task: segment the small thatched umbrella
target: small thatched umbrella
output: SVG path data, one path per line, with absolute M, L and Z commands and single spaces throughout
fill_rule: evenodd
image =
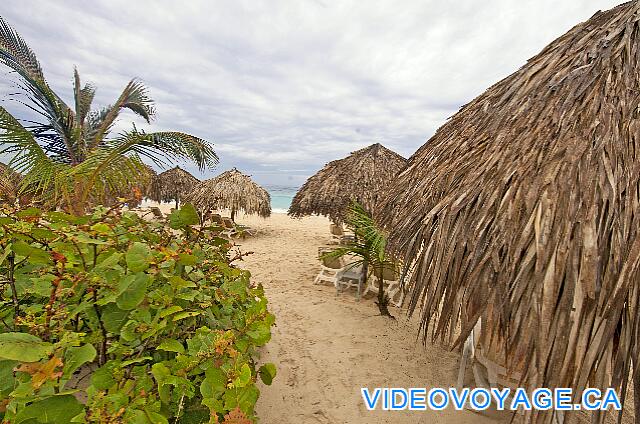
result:
M 313 214 L 326 215 L 335 222 L 344 222 L 346 211 L 352 200 L 356 200 L 370 213 L 375 213 L 378 205 L 382 190 L 392 183 L 399 171 L 405 167 L 407 159 L 377 143 L 354 152 L 345 158 L 330 162 L 314 175 L 309 178 L 296 194 L 292 201 L 288 214 L 294 217 L 300 217 Z
M 163 172 L 158 175 L 154 182 L 155 187 L 152 194 L 152 200 L 159 202 L 166 202 L 175 201 L 178 209 L 180 200 L 191 192 L 200 181 L 190 173 L 177 166 L 176 167 Z
M 257 214 L 263 217 L 267 217 L 271 215 L 270 195 L 266 190 L 257 184 L 248 176 L 233 168 L 232 170 L 226 171 L 214 178 L 198 183 L 193 190 L 184 200 L 192 203 L 198 210 L 206 212 L 213 209 L 229 209 L 231 213 L 231 219 L 235 220 L 235 213 L 241 210 L 248 214 Z
M 635 394 L 640 394 L 640 228 L 640 2 L 634 1 L 597 14 L 556 40 L 516 72 L 493 86 L 459 111 L 414 155 L 387 197 L 383 218 L 391 232 L 390 243 L 412 266 L 410 311 L 421 305 L 424 337 L 432 326 L 434 335 L 452 343 L 464 340 L 481 316 L 484 324 L 481 343 L 513 371 L 524 371 L 525 383 L 532 387 L 615 387 L 624 393 L 632 361 L 635 372 Z

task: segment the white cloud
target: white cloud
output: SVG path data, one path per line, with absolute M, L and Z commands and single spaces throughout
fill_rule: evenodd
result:
M 456 2 L 422 1 L 347 1 L 343 2 L 299 1 L 139 1 L 54 2 L 43 0 L 4 0 L 0 12 L 24 37 L 37 54 L 53 87 L 66 99 L 70 98 L 72 69 L 77 64 L 83 78 L 98 85 L 97 104 L 111 103 L 130 77 L 141 77 L 150 87 L 152 96 L 157 100 L 158 117 L 151 128 L 184 130 L 214 142 L 222 160 L 219 169 L 205 173 L 208 177 L 234 165 L 264 182 L 302 183 L 303 178 L 329 161 L 374 142 L 382 143 L 408 157 L 457 109 L 495 82 L 513 72 L 548 43 L 601 8 L 613 7 L 617 2 L 589 0 L 557 1 L 464 0 Z M 277 166 L 279 171 L 264 172 L 264 165 Z M 126 126 L 135 118 L 128 113 L 123 122 Z M 10 91 L 4 83 L 0 87 L 3 95 Z M 20 109 L 11 104 L 11 111 L 19 115 Z

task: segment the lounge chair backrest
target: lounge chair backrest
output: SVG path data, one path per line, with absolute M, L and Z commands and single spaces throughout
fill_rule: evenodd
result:
M 164 216 L 161 211 L 158 207 L 151 207 L 150 209 L 154 216 L 160 218 L 164 218 Z
M 340 236 L 344 235 L 344 230 L 343 232 L 342 226 L 337 225 L 333 223 L 331 223 L 330 226 L 330 230 L 332 235 Z
M 322 260 L 324 266 L 328 268 L 335 269 L 341 269 L 343 266 L 339 258 L 331 258 L 323 257 Z
M 383 271 L 383 279 L 389 281 L 397 281 L 399 277 L 398 274 L 393 268 L 385 267 Z
M 217 224 L 222 225 L 224 224 L 222 218 L 219 214 L 213 214 L 211 217 L 212 222 L 216 223 Z
M 222 217 L 222 222 L 225 227 L 230 229 L 235 228 L 235 226 L 233 222 L 230 218 L 226 217 Z

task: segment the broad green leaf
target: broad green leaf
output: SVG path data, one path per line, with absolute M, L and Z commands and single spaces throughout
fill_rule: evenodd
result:
M 191 281 L 184 280 L 184 279 L 178 276 L 172 276 L 168 279 L 171 283 L 172 287 L 173 287 L 177 290 L 179 290 L 183 288 L 192 288 L 197 287 L 197 285 Z
M 100 222 L 95 224 L 90 227 L 91 229 L 92 230 L 100 234 L 107 234 L 111 233 L 111 228 L 109 225 Z
M 272 363 L 266 363 L 259 368 L 259 373 L 260 377 L 264 384 L 271 385 L 273 380 L 276 375 L 276 366 Z
M 85 244 L 90 244 L 101 245 L 108 244 L 108 242 L 101 240 L 92 238 L 85 234 L 80 233 L 82 234 L 78 234 L 74 237 L 76 241 Z
M 175 305 L 174 305 L 162 310 L 161 310 L 159 314 L 159 318 L 163 318 L 170 315 L 183 310 L 183 308 L 179 306 Z
M 79 368 L 86 363 L 91 362 L 95 359 L 97 353 L 92 344 L 86 344 L 78 347 L 70 347 L 65 351 L 64 370 L 64 376 L 68 378 L 70 376 Z
M 127 310 L 120 309 L 115 303 L 110 303 L 102 308 L 102 320 L 107 331 L 114 333 L 119 333 L 121 328 L 127 320 L 130 312 Z
M 0 398 L 5 396 L 13 390 L 15 382 L 13 369 L 19 364 L 18 361 L 10 360 L 0 360 Z
M 119 308 L 125 310 L 131 310 L 140 304 L 145 297 L 148 285 L 150 280 L 150 276 L 144 273 L 140 273 L 135 276 L 135 278 L 117 298 L 116 303 Z
M 257 322 L 250 326 L 250 330 L 245 333 L 253 340 L 253 341 L 257 346 L 261 346 L 265 344 L 269 341 L 271 337 L 270 326 L 268 323 Z
M 29 262 L 35 264 L 51 264 L 51 254 L 44 250 L 39 249 L 23 241 L 19 240 L 12 244 L 12 249 L 16 255 L 27 257 Z
M 91 379 L 91 384 L 98 390 L 106 390 L 113 386 L 116 382 L 113 376 L 112 364 L 108 363 L 99 368 L 92 374 Z
M 173 339 L 165 339 L 165 340 L 161 342 L 157 349 L 167 351 L 179 353 L 184 353 L 185 350 L 183 344 L 177 340 Z
M 259 391 L 255 385 L 251 384 L 245 387 L 239 388 L 232 388 L 226 391 L 223 396 L 225 408 L 231 410 L 238 407 L 247 414 L 251 414 L 253 411 L 253 407 L 259 395 Z
M 0 333 L 0 358 L 25 362 L 35 362 L 48 356 L 53 351 L 53 346 L 49 343 L 43 341 L 39 338 L 30 334 L 10 332 L 8 333 Z
M 201 385 L 200 388 L 201 393 L 204 398 L 215 398 L 225 391 L 227 383 L 227 379 L 226 375 L 220 368 L 214 367 L 209 367 L 205 372 L 205 376 L 206 376 Z
M 164 364 L 160 363 L 155 363 L 152 367 L 151 371 L 158 384 L 158 389 L 160 397 L 163 403 L 168 403 L 170 399 L 170 387 L 165 384 L 166 380 L 171 376 L 170 370 Z
M 197 212 L 191 203 L 186 203 L 178 210 L 173 211 L 169 216 L 169 221 L 171 229 L 178 229 L 193 225 L 196 225 L 200 223 L 199 217 Z
M 234 381 L 233 383 L 235 387 L 245 387 L 251 380 L 251 370 L 248 364 L 247 365 L 246 363 L 242 365 L 240 372 L 238 376 Z
M 97 271 L 100 269 L 113 269 L 120 266 L 118 264 L 123 255 L 123 254 L 118 252 L 114 252 L 100 261 L 98 263 L 95 269 Z M 101 256 L 99 254 L 99 259 Z
M 197 257 L 194 255 L 182 253 L 179 256 L 178 263 L 182 265 L 191 266 L 195 265 L 197 262 Z
M 20 218 L 24 218 L 39 217 L 42 215 L 42 211 L 40 209 L 33 207 L 29 207 L 27 208 L 22 210 L 16 213 L 16 216 Z
M 152 255 L 150 247 L 146 244 L 139 242 L 134 242 L 128 250 L 125 256 L 128 268 L 133 272 L 139 272 L 144 271 L 148 268 L 150 263 L 152 259 Z
M 48 423 L 57 424 L 70 422 L 74 417 L 82 412 L 84 408 L 82 404 L 73 396 L 69 394 L 56 395 L 31 403 L 19 411 L 12 423 L 17 424 L 30 421 L 35 418 L 39 423 Z
M 168 424 L 168 421 L 166 417 L 156 412 L 148 410 L 148 407 L 145 411 L 149 420 L 150 423 L 155 424 Z M 180 422 L 185 424 L 189 424 L 183 419 L 181 419 Z
M 184 311 L 173 315 L 172 319 L 174 322 L 183 319 L 195 316 L 201 315 L 203 313 L 199 311 Z

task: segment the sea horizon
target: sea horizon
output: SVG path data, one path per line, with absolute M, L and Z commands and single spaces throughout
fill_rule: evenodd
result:
M 299 188 L 299 187 L 288 185 L 269 184 L 263 186 L 270 195 L 272 212 L 275 213 L 287 213 L 292 201 L 292 200 Z

